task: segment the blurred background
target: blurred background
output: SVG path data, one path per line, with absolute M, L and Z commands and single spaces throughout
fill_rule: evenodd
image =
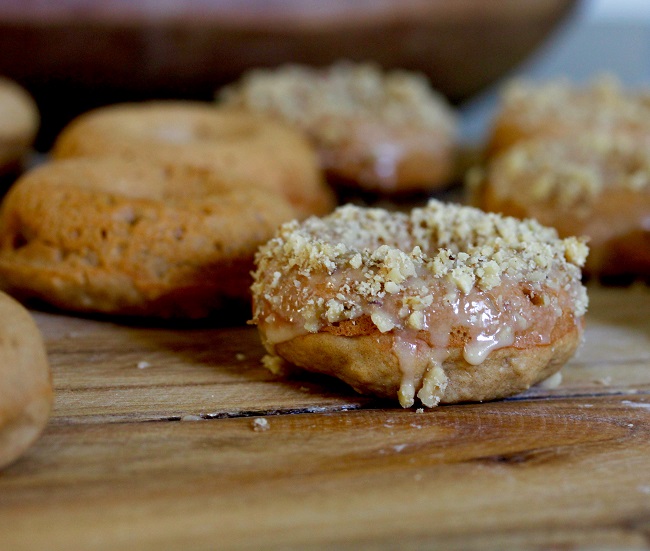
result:
M 638 87 L 650 84 L 650 2 L 646 0 L 586 0 L 577 3 L 573 11 L 549 35 L 547 39 L 522 62 L 506 73 L 493 84 L 462 104 L 463 135 L 467 141 L 479 141 L 484 134 L 500 88 L 506 79 L 518 77 L 539 81 L 560 76 L 565 76 L 576 82 L 588 82 L 599 74 L 608 73 L 615 75 L 627 86 Z
M 398 67 L 425 72 L 433 84 L 461 109 L 463 138 L 471 142 L 481 139 L 502 82 L 517 75 L 540 80 L 563 74 L 581 82 L 607 70 L 631 85 L 643 84 L 648 78 L 650 54 L 650 2 L 644 0 L 284 0 L 49 0 L 0 0 L 0 73 L 19 81 L 35 96 L 44 119 L 36 147 L 45 151 L 60 128 L 75 115 L 99 105 L 120 101 L 172 97 L 210 100 L 218 87 L 239 77 L 248 68 L 291 62 L 325 65 L 344 57 L 358 61 L 375 60 L 388 69 Z

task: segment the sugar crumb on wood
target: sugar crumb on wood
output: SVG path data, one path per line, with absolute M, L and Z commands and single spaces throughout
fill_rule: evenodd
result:
M 270 430 L 270 424 L 267 419 L 261 417 L 257 417 L 252 422 L 252 429 L 256 432 L 262 432 Z

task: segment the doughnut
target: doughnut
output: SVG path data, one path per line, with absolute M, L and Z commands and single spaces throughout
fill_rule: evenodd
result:
M 556 231 L 531 220 L 521 220 L 430 199 L 426 206 L 405 213 L 345 205 L 324 218 L 315 217 L 282 225 L 274 237 L 257 253 L 253 289 L 253 319 L 268 353 L 263 363 L 278 374 L 297 368 L 338 377 L 360 393 L 398 400 L 403 407 L 411 407 L 417 400 L 428 407 L 449 403 L 490 400 L 513 395 L 555 374 L 572 355 L 580 342 L 588 300 L 580 269 L 589 250 L 580 238 L 558 239 Z
M 54 161 L 42 165 L 22 175 L 11 188 L 0 207 L 0 288 L 22 300 L 34 299 L 70 311 L 169 318 L 200 318 L 250 300 L 250 288 L 254 253 L 259 245 L 267 241 L 280 224 L 296 217 L 296 210 L 281 195 L 269 196 L 266 186 L 242 185 L 218 179 L 212 172 L 186 166 L 173 168 L 141 161 L 129 161 L 117 158 L 81 158 Z
M 53 158 L 112 156 L 130 159 L 139 159 L 161 163 L 168 167 L 183 165 L 202 170 L 214 172 L 220 179 L 227 179 L 245 185 L 264 185 L 275 193 L 284 195 L 303 216 L 328 213 L 334 207 L 333 195 L 324 182 L 314 150 L 300 133 L 284 125 L 261 116 L 247 113 L 234 113 L 205 102 L 167 100 L 136 103 L 116 104 L 96 109 L 76 117 L 57 137 L 52 149 Z
M 609 134 L 615 133 L 647 139 L 650 134 L 650 95 L 626 90 L 614 76 L 604 75 L 582 87 L 561 78 L 543 83 L 514 80 L 504 87 L 502 98 L 489 133 L 487 155 L 491 157 L 520 141 L 540 137 L 558 138 L 564 136 L 575 136 L 597 132 Z
M 451 108 L 443 97 L 434 91 L 422 75 L 401 71 L 383 72 L 372 64 L 338 63 L 326 68 L 318 69 L 295 65 L 282 66 L 276 69 L 258 69 L 245 74 L 240 81 L 223 89 L 218 100 L 231 107 L 267 114 L 299 128 L 309 137 L 319 153 L 321 164 L 331 182 L 338 186 L 389 195 L 432 191 L 448 185 L 453 174 L 455 159 L 456 121 Z
M 556 228 L 560 236 L 583 235 L 588 237 L 590 252 L 584 270 L 586 274 L 604 277 L 650 276 L 650 158 L 649 141 L 640 141 L 630 136 L 596 133 L 589 136 L 554 138 L 540 138 L 519 143 L 490 160 L 485 169 L 468 178 L 470 186 L 474 187 L 477 204 L 484 209 L 518 217 L 533 217 L 542 224 Z
M 26 90 L 12 80 L 0 76 L 0 175 L 17 170 L 24 156 L 32 145 L 39 125 L 39 114 L 35 102 Z
M 11 320 L 0 325 L 0 468 L 5 467 L 22 455 L 40 435 L 48 420 L 52 406 L 53 396 L 50 371 L 42 336 L 31 316 L 23 306 L 5 294 L 0 292 L 0 316 L 5 320 Z

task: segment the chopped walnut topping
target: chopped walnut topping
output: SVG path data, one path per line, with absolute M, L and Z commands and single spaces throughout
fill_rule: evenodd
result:
M 227 104 L 280 117 L 318 137 L 325 144 L 347 139 L 349 118 L 370 118 L 392 126 L 406 125 L 430 129 L 450 135 L 455 133 L 455 119 L 445 99 L 433 90 L 424 76 L 416 73 L 401 71 L 383 72 L 374 64 L 355 64 L 348 62 L 340 62 L 327 68 L 321 69 L 295 65 L 287 65 L 274 70 L 260 69 L 249 72 L 238 84 L 225 88 L 219 97 Z
M 261 248 L 256 257 L 257 269 L 254 275 L 255 319 L 264 319 L 265 303 L 274 311 L 283 311 L 285 319 L 303 318 L 306 331 L 318 331 L 322 325 L 356 319 L 366 312 L 381 332 L 391 331 L 396 326 L 406 326 L 418 330 L 423 328 L 426 319 L 420 313 L 432 304 L 436 293 L 451 305 L 459 294 L 467 295 L 474 290 L 488 292 L 504 284 L 528 283 L 534 285 L 568 289 L 572 297 L 575 317 L 583 316 L 587 306 L 586 292 L 580 283 L 580 267 L 584 264 L 588 250 L 584 242 L 579 238 L 558 239 L 556 231 L 531 220 L 522 221 L 474 209 L 432 200 L 426 207 L 414 209 L 410 214 L 345 205 L 325 218 L 313 217 L 301 223 L 293 222 L 282 225 L 275 238 Z M 297 294 L 289 297 L 284 293 L 268 294 L 266 289 L 279 270 L 284 280 L 305 278 Z M 397 307 L 388 311 L 381 306 L 388 300 Z
M 650 193 L 650 155 L 648 151 L 649 141 L 640 141 L 630 136 L 616 135 L 605 136 L 598 133 L 587 136 L 564 138 L 541 138 L 516 144 L 491 162 L 484 176 L 489 183 L 491 191 L 500 199 L 515 194 L 528 204 L 546 200 L 562 210 L 575 210 L 585 208 L 599 197 L 602 192 L 608 189 L 626 189 L 638 192 L 645 191 Z
M 650 124 L 650 105 L 647 95 L 626 91 L 619 80 L 610 74 L 600 76 L 587 86 L 578 86 L 567 79 L 558 79 L 543 83 L 515 80 L 505 87 L 502 95 L 503 101 L 502 117 L 513 117 L 520 123 L 533 129 L 541 125 L 547 126 L 550 122 L 567 127 L 572 126 L 595 128 L 610 130 L 617 125 L 636 127 Z
M 425 317 L 421 310 L 417 310 L 412 312 L 409 316 L 407 321 L 407 325 L 411 328 L 417 330 L 423 330 L 425 327 L 424 323 Z

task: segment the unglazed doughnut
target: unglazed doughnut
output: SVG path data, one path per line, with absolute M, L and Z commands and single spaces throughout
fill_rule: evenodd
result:
M 291 124 L 305 132 L 319 151 L 321 163 L 331 181 L 340 185 L 389 194 L 428 191 L 448 185 L 454 168 L 456 125 L 454 114 L 444 98 L 432 90 L 423 76 L 403 71 L 382 72 L 372 64 L 339 63 L 327 68 L 320 69 L 289 65 L 272 70 L 258 69 L 246 74 L 240 82 L 224 89 L 220 95 L 221 101 L 227 105 L 267 114 Z
M 542 83 L 527 82 L 518 80 L 509 83 L 504 89 L 500 106 L 494 119 L 487 148 L 488 156 L 493 156 L 520 141 L 540 137 L 558 138 L 564 136 L 577 136 L 596 132 L 610 134 L 617 133 L 646 140 L 650 134 L 650 96 L 646 93 L 625 90 L 615 77 L 605 75 L 584 86 L 578 86 L 563 78 Z
M 590 254 L 585 267 L 587 273 L 602 276 L 650 276 L 650 162 L 649 141 L 618 134 L 595 133 L 589 136 L 531 140 L 519 143 L 490 161 L 485 169 L 472 175 L 478 205 L 485 209 L 519 217 L 534 217 L 542 224 L 555 227 L 561 236 L 582 235 L 589 237 Z
M 265 186 L 274 192 L 284 195 L 302 215 L 323 214 L 330 211 L 334 206 L 332 193 L 324 183 L 315 152 L 299 132 L 263 116 L 220 109 L 209 103 L 168 100 L 106 106 L 83 114 L 69 124 L 60 134 L 54 144 L 52 154 L 54 158 L 111 156 L 157 162 L 171 168 L 182 166 L 213 172 L 217 178 L 247 185 Z
M 34 101 L 27 91 L 10 79 L 0 77 L 0 174 L 16 169 L 20 163 L 23 157 L 32 145 L 39 125 L 39 115 L 37 107 Z
M 297 211 L 281 196 L 269 197 L 268 188 L 250 185 L 243 186 L 219 180 L 212 172 L 184 167 L 173 169 L 154 164 L 111 158 L 79 158 L 50 162 L 24 174 L 9 191 L 0 209 L 0 288 L 22 299 L 39 299 L 63 309 L 114 314 L 198 318 L 208 315 L 225 306 L 249 300 L 253 256 L 258 246 L 268 240 L 280 224 L 295 217 Z
M 23 454 L 28 447 L 38 438 L 48 421 L 53 399 L 50 371 L 42 336 L 30 315 L 21 305 L 0 291 L 0 315 L 5 322 L 0 325 L 0 468 L 5 467 Z
M 431 200 L 426 207 L 414 209 L 410 214 L 344 205 L 329 216 L 284 224 L 276 236 L 259 250 L 253 290 L 254 318 L 267 351 L 266 366 L 277 371 L 288 365 L 339 377 L 360 392 L 398 399 L 403 407 L 414 405 L 416 397 L 425 405 L 494 399 L 514 394 L 555 374 L 574 352 L 580 341 L 587 298 L 580 272 L 588 247 L 578 238 L 558 239 L 555 231 L 530 220 L 524 221 Z

